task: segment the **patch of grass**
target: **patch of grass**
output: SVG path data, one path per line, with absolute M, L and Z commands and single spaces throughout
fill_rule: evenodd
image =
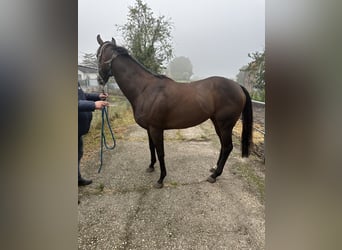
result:
M 108 116 L 112 130 L 116 139 L 122 139 L 127 129 L 127 127 L 135 123 L 131 106 L 126 99 L 122 96 L 111 96 L 109 101 L 111 105 L 115 105 L 108 108 Z M 92 158 L 96 157 L 95 154 L 99 153 L 100 146 L 102 122 L 102 112 L 98 110 L 93 112 L 93 117 L 89 133 L 83 136 L 84 144 L 84 161 L 87 161 L 87 158 Z M 105 135 L 107 139 L 109 144 L 111 143 L 111 134 L 106 123 L 104 126 Z
M 234 164 L 232 169 L 236 174 L 244 179 L 247 183 L 250 189 L 255 192 L 262 202 L 264 203 L 265 199 L 265 181 L 263 177 L 258 176 L 254 170 L 251 165 L 243 162 L 239 162 L 239 163 Z
M 100 183 L 98 187 L 98 188 L 101 193 L 104 189 L 104 184 L 102 183 Z
M 170 185 L 175 187 L 176 185 L 177 187 L 178 183 L 174 181 L 172 181 L 171 180 Z
M 205 135 L 206 134 L 201 134 L 200 136 L 200 140 L 205 141 L 210 140 L 209 136 Z
M 182 134 L 180 129 L 179 128 L 176 132 L 176 138 L 174 139 L 182 141 L 185 140 L 184 136 Z

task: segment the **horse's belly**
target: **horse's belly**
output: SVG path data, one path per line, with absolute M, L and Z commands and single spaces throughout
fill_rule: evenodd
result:
M 195 112 L 189 112 L 185 114 L 183 113 L 178 114 L 168 118 L 166 124 L 166 126 L 170 129 L 178 129 L 192 127 L 197 125 L 209 119 L 209 117 L 206 113 L 193 111 Z
M 154 109 L 153 112 L 140 112 L 134 114 L 135 121 L 142 127 L 146 129 L 153 127 L 163 129 L 177 129 L 186 128 L 190 127 L 195 126 L 205 121 L 210 118 L 210 114 L 209 114 L 199 107 L 193 108 L 189 108 L 189 106 L 175 107 L 170 110 L 162 110 Z

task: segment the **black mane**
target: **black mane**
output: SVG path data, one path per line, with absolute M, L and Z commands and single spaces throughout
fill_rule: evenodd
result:
M 143 69 L 147 72 L 158 78 L 163 79 L 171 79 L 165 75 L 157 74 L 153 72 L 147 68 L 142 64 L 130 55 L 127 49 L 123 47 L 117 46 L 114 49 L 114 50 L 118 55 L 122 55 L 128 57 L 134 61 Z
M 128 50 L 126 48 L 117 46 L 114 48 L 114 51 L 119 55 L 129 55 Z

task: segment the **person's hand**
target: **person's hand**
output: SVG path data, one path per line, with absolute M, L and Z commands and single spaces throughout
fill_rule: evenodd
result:
M 104 107 L 109 105 L 110 104 L 106 101 L 96 101 L 95 104 L 95 109 L 100 109 L 104 108 Z
M 100 99 L 105 100 L 107 99 L 108 95 L 108 93 L 100 93 L 99 96 Z

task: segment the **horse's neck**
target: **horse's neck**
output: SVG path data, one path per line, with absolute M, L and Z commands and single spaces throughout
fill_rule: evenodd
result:
M 148 85 L 148 81 L 145 81 L 141 79 L 138 79 L 138 75 L 149 74 L 136 63 L 132 59 L 123 57 L 121 58 L 119 57 L 113 61 L 112 68 L 113 73 L 116 80 L 121 90 L 133 106 L 136 102 L 136 100 L 140 95 L 144 88 Z M 137 75 L 137 77 L 132 77 L 133 75 Z

